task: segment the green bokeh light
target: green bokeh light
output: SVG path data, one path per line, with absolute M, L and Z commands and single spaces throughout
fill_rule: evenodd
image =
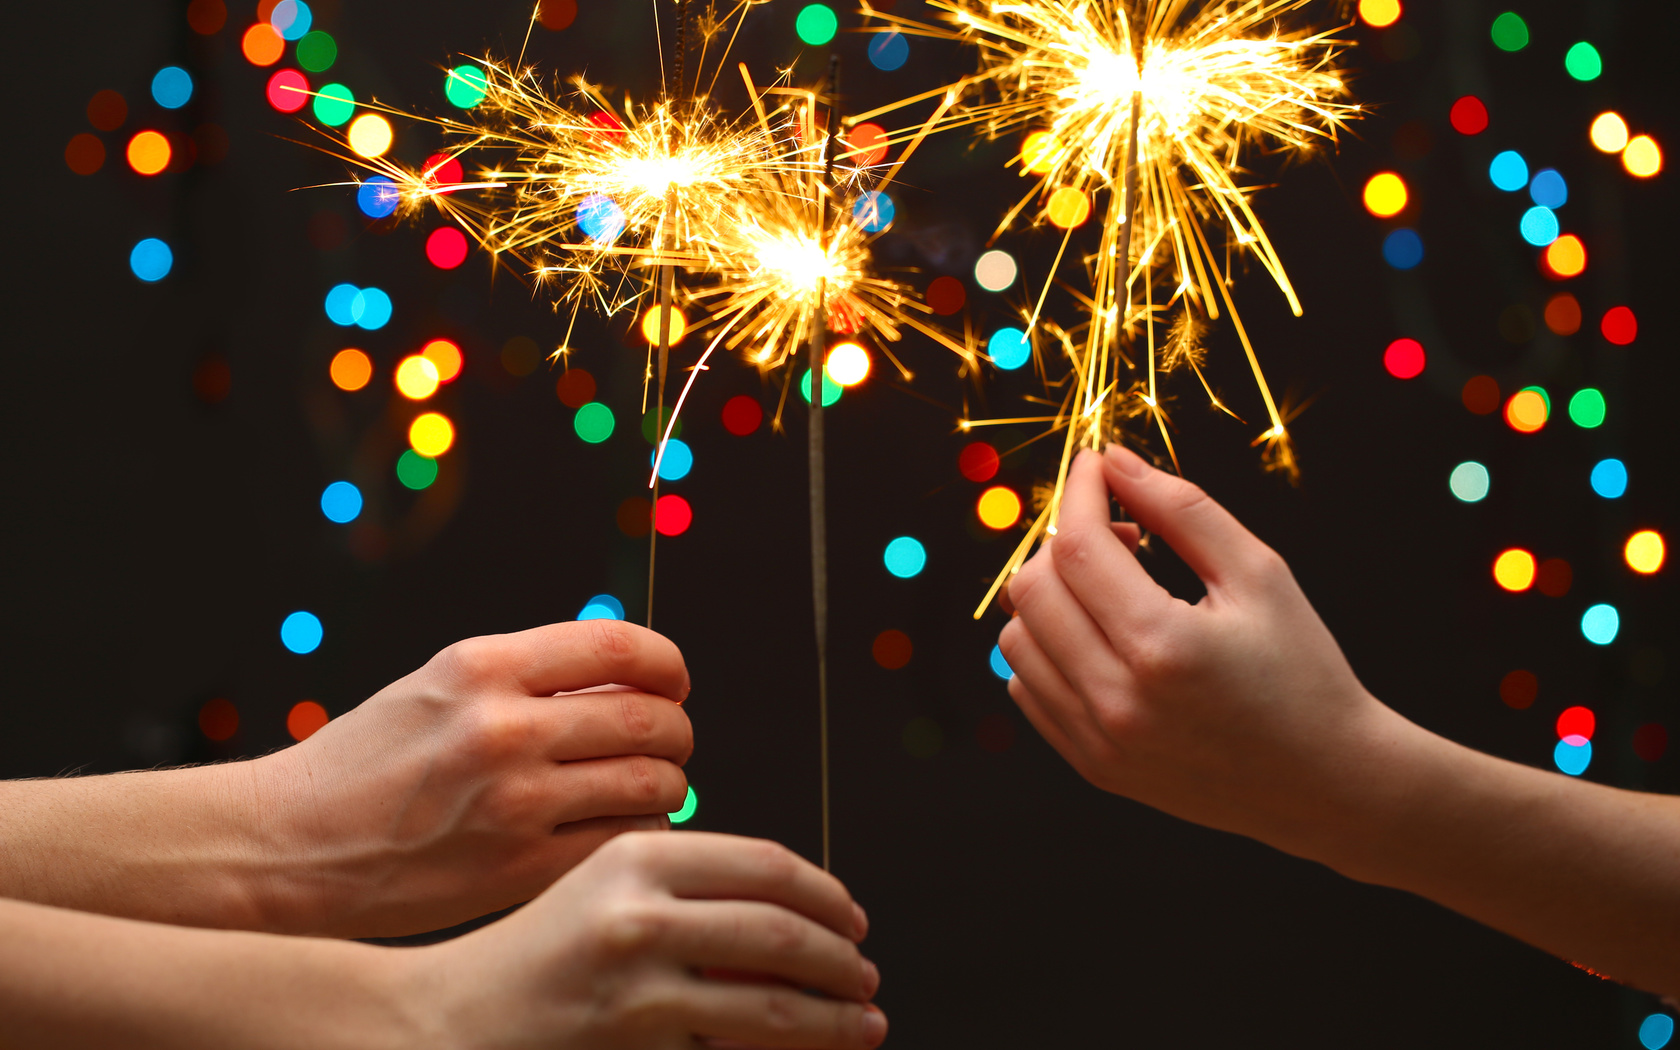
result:
M 830 406 L 837 402 L 841 396 L 842 388 L 828 375 L 825 368 L 822 387 L 822 403 L 825 408 Z M 811 399 L 811 371 L 807 369 L 801 374 L 800 385 L 800 392 L 805 401 L 809 404 Z
M 674 411 L 674 406 L 665 406 L 663 419 L 659 419 L 659 409 L 650 407 L 644 414 L 641 421 L 641 431 L 645 440 L 652 444 L 656 443 L 662 436 L 663 426 L 660 424 L 669 422 Z M 675 439 L 681 437 L 685 421 L 679 416 L 676 420 L 670 436 Z
M 1574 44 L 1568 51 L 1565 58 L 1565 67 L 1570 76 L 1579 81 L 1591 81 L 1596 79 L 1603 73 L 1603 62 L 1598 50 L 1590 43 L 1584 41 Z
M 445 94 L 450 103 L 462 109 L 470 109 L 478 105 L 487 95 L 488 83 L 483 71 L 475 65 L 464 64 L 449 71 L 446 77 Z
M 811 46 L 819 46 L 829 43 L 836 34 L 838 26 L 838 18 L 832 9 L 824 4 L 817 3 L 808 5 L 801 10 L 796 20 L 796 30 L 802 41 Z
M 1606 403 L 1602 394 L 1598 389 L 1589 387 L 1579 391 L 1571 398 L 1568 408 L 1570 419 L 1578 426 L 1589 429 L 1602 425 L 1606 417 Z
M 587 443 L 596 444 L 606 441 L 612 434 L 615 426 L 615 418 L 610 408 L 601 402 L 590 402 L 579 409 L 574 418 L 574 428 L 578 436 Z
M 313 101 L 313 111 L 317 120 L 329 126 L 340 126 L 348 122 L 354 114 L 356 107 L 353 92 L 343 84 L 333 83 L 322 87 Z
M 317 30 L 307 33 L 296 43 L 296 56 L 298 63 L 303 69 L 313 72 L 323 71 L 331 67 L 336 60 L 338 51 L 336 42 L 332 36 L 325 32 Z
M 1520 51 L 1529 45 L 1530 39 L 1528 27 L 1522 18 L 1514 12 L 1507 11 L 1498 16 L 1492 24 L 1491 35 L 1493 43 L 1499 48 L 1508 52 Z
M 693 817 L 697 809 L 697 796 L 691 784 L 687 790 L 685 801 L 680 809 L 667 815 L 673 825 L 685 823 Z
M 436 480 L 439 470 L 436 460 L 422 455 L 411 448 L 403 452 L 396 463 L 396 472 L 399 482 L 408 489 L 418 491 L 430 487 Z

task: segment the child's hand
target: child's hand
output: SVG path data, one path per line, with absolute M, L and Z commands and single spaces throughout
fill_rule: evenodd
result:
M 688 696 L 689 680 L 682 656 L 670 640 L 634 625 L 598 619 L 458 642 L 300 744 L 262 759 L 222 768 L 247 775 L 255 825 L 267 834 L 273 893 L 269 929 L 348 936 L 385 936 L 439 929 L 534 897 L 607 840 L 622 831 L 667 827 L 664 815 L 681 807 L 688 787 L 681 767 L 692 750 L 692 728 L 679 704 Z M 554 696 L 604 686 L 620 689 Z
M 1015 674 L 1009 692 L 1046 739 L 1091 783 L 1199 823 L 1251 835 L 1285 849 L 1325 859 L 1321 845 L 1338 820 L 1325 805 L 1334 784 L 1338 793 L 1407 723 L 1366 693 L 1280 557 L 1195 486 L 1151 467 L 1128 450 L 1113 446 L 1105 456 L 1081 453 L 1069 476 L 1057 535 L 1019 571 L 1007 590 L 1016 615 L 1001 633 L 1000 646 Z M 1110 520 L 1109 491 L 1142 527 L 1161 536 L 1204 581 L 1208 595 L 1193 606 L 1171 596 L 1146 573 Z

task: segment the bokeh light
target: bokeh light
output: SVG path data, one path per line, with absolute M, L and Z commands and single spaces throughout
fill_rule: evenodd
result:
M 1618 153 L 1624 149 L 1629 139 L 1628 128 L 1623 118 L 1615 111 L 1608 111 L 1599 115 L 1593 122 L 1589 130 L 1590 139 L 1595 148 L 1607 153 Z
M 610 244 L 624 231 L 626 218 L 622 208 L 609 197 L 603 194 L 595 193 L 587 196 L 580 202 L 575 212 L 576 221 L 584 233 L 599 244 Z
M 665 437 L 665 427 L 670 424 L 670 437 L 681 437 L 685 426 L 685 419 L 675 413 L 674 407 L 667 405 L 662 410 L 656 406 L 649 406 L 640 419 L 640 431 L 645 441 L 651 445 L 655 445 Z
M 333 83 L 322 86 L 314 99 L 312 110 L 317 120 L 329 126 L 337 127 L 347 123 L 355 114 L 355 98 L 351 89 L 341 83 Z
M 1620 346 L 1630 345 L 1637 338 L 1638 324 L 1636 316 L 1632 310 L 1625 306 L 1616 306 L 1607 311 L 1601 322 L 1601 333 L 1608 342 Z
M 646 537 L 652 529 L 652 504 L 648 499 L 638 496 L 632 496 L 621 501 L 615 514 L 615 523 L 623 534 L 632 538 Z
M 288 713 L 286 723 L 288 733 L 295 741 L 302 742 L 324 727 L 329 722 L 330 717 L 322 705 L 314 701 L 304 700 L 294 705 Z
M 223 0 L 191 0 L 187 6 L 187 18 L 189 26 L 194 32 L 204 36 L 212 35 L 220 31 L 226 23 L 227 11 Z
M 910 51 L 908 41 L 902 33 L 893 30 L 878 32 L 871 37 L 867 52 L 869 60 L 876 68 L 885 71 L 894 71 L 902 67 L 908 59 Z
M 748 395 L 738 395 L 729 399 L 723 407 L 721 415 L 724 427 L 730 433 L 736 436 L 745 436 L 754 433 L 762 423 L 764 412 L 758 400 Z
M 388 323 L 393 313 L 393 304 L 387 293 L 377 287 L 360 288 L 351 300 L 349 310 L 354 324 L 366 330 L 377 330 Z
M 194 85 L 191 75 L 184 69 L 178 66 L 166 66 L 155 74 L 151 83 L 151 92 L 154 99 L 160 107 L 167 109 L 178 109 L 186 105 L 192 96 Z
M 1017 493 L 1009 487 L 1000 485 L 988 489 L 982 493 L 976 505 L 976 512 L 982 524 L 991 529 L 998 531 L 1009 529 L 1019 520 L 1022 510 L 1022 503 Z
M 992 445 L 984 442 L 972 442 L 963 448 L 959 456 L 959 470 L 966 479 L 974 482 L 981 483 L 991 480 L 999 471 L 1001 463 L 998 453 Z
M 93 95 L 86 108 L 87 120 L 97 130 L 107 132 L 115 131 L 125 122 L 128 114 L 128 105 L 123 95 L 111 89 L 102 89 Z
M 1060 141 L 1049 131 L 1040 130 L 1031 132 L 1025 136 L 1020 156 L 1023 169 L 1026 173 L 1043 175 L 1052 171 L 1066 151 Z
M 162 172 L 170 162 L 172 151 L 169 141 L 162 133 L 152 130 L 144 130 L 135 134 L 128 143 L 126 154 L 128 165 L 138 174 L 150 176 Z
M 1369 179 L 1364 187 L 1363 200 L 1366 208 L 1371 214 L 1380 218 L 1390 218 L 1404 210 L 1408 202 L 1408 189 L 1403 179 L 1395 172 L 1380 172 Z
M 1586 270 L 1587 260 L 1586 250 L 1582 241 L 1574 234 L 1564 234 L 1552 242 L 1544 254 L 1544 262 L 1549 274 L 1559 278 L 1570 278 L 1578 275 Z
M 1572 397 L 1568 406 L 1568 412 L 1572 422 L 1583 428 L 1592 429 L 1602 425 L 1606 417 L 1606 402 L 1601 392 L 1595 388 L 1588 387 L 1576 392 Z
M 1571 293 L 1559 293 L 1549 299 L 1544 310 L 1544 320 L 1549 330 L 1557 335 L 1566 336 L 1573 335 L 1580 329 L 1582 322 L 1582 311 L 1578 301 Z
M 66 147 L 65 160 L 68 167 L 77 175 L 94 175 L 103 165 L 106 158 L 106 150 L 103 142 L 94 134 L 82 132 L 72 136 Z
M 1549 558 L 1539 564 L 1536 579 L 1536 587 L 1544 595 L 1555 598 L 1567 596 L 1573 584 L 1573 568 L 1566 560 L 1559 558 Z
M 1585 740 L 1592 740 L 1596 727 L 1596 715 L 1588 708 L 1576 705 L 1565 709 L 1559 716 L 1555 725 L 1557 734 L 1560 738 L 1579 737 Z
M 654 507 L 654 528 L 663 536 L 671 537 L 683 534 L 690 528 L 693 520 L 693 510 L 688 501 L 681 496 L 674 494 L 660 496 Z
M 913 578 L 921 573 L 925 567 L 927 559 L 926 550 L 921 542 L 910 536 L 901 536 L 892 540 L 886 545 L 883 556 L 885 567 L 893 576 L 903 579 Z
M 956 277 L 945 275 L 933 279 L 929 284 L 924 294 L 924 299 L 933 312 L 942 316 L 950 316 L 961 310 L 966 303 L 967 296 L 965 284 Z
M 580 621 L 603 619 L 620 620 L 625 620 L 625 611 L 623 605 L 613 594 L 598 594 L 588 600 L 575 618 Z
M 905 632 L 895 629 L 889 629 L 878 633 L 871 646 L 872 659 L 881 667 L 888 670 L 898 670 L 907 665 L 913 654 L 913 645 L 910 638 Z
M 338 48 L 335 39 L 326 32 L 315 30 L 305 34 L 298 42 L 295 48 L 296 59 L 302 68 L 311 72 L 321 72 L 330 68 L 336 61 Z
M 1530 41 L 1530 35 L 1526 23 L 1517 13 L 1508 11 L 1496 16 L 1491 27 L 1491 38 L 1496 47 L 1507 52 L 1519 51 L 1527 47 Z
M 1541 206 L 1534 206 L 1525 211 L 1519 223 L 1519 232 L 1526 242 L 1536 247 L 1545 247 L 1557 239 L 1560 232 L 1560 227 L 1555 213 L 1549 208 Z
M 994 645 L 989 656 L 988 663 L 991 670 L 997 677 L 1005 681 L 1009 680 L 1015 675 L 1001 651 L 1001 646 Z
M 1550 412 L 1549 401 L 1544 391 L 1533 387 L 1518 391 L 1507 401 L 1504 414 L 1507 424 L 1520 433 L 1534 433 L 1542 429 L 1548 421 Z
M 1399 0 L 1359 0 L 1358 9 L 1359 17 L 1369 25 L 1379 28 L 1388 27 L 1400 19 L 1402 10 Z
M 672 825 L 680 825 L 686 823 L 694 817 L 697 811 L 698 803 L 697 795 L 693 786 L 689 785 L 686 791 L 685 799 L 681 807 L 677 810 L 668 814 L 668 819 Z
M 376 158 L 388 151 L 393 143 L 394 133 L 390 124 L 383 116 L 373 113 L 363 113 L 350 123 L 347 136 L 350 147 L 359 155 L 365 158 Z
M 654 306 L 645 311 L 639 326 L 643 337 L 649 344 L 657 346 L 660 338 L 660 330 L 665 316 L 660 307 Z M 687 319 L 680 308 L 673 306 L 668 308 L 669 322 L 667 326 L 668 346 L 674 347 L 680 343 L 688 329 Z
M 1638 1037 L 1645 1050 L 1664 1050 L 1669 1044 L 1675 1032 L 1675 1022 L 1668 1014 L 1654 1013 L 1644 1018 L 1638 1030 Z
M 844 140 L 852 159 L 858 166 L 867 167 L 879 164 L 886 158 L 889 146 L 889 136 L 886 130 L 878 124 L 867 122 L 855 126 L 845 133 Z
M 479 105 L 488 94 L 488 82 L 483 70 L 479 67 L 470 63 L 460 65 L 448 71 L 445 84 L 445 95 L 450 103 L 461 109 L 472 109 Z
M 1619 611 L 1612 605 L 1602 603 L 1591 606 L 1583 615 L 1581 622 L 1582 635 L 1590 642 L 1597 645 L 1609 645 L 1614 641 L 1619 633 L 1620 621 Z
M 197 723 L 200 730 L 207 739 L 217 742 L 230 740 L 237 732 L 239 724 L 239 715 L 236 707 L 229 699 L 218 697 L 207 701 L 198 712 Z
M 355 323 L 356 315 L 353 311 L 361 289 L 352 284 L 341 283 L 330 289 L 324 301 L 325 311 L 329 319 L 335 324 L 342 326 L 349 326 Z
M 1426 353 L 1420 342 L 1409 338 L 1402 338 L 1394 341 L 1385 349 L 1383 360 L 1385 369 L 1394 377 L 1402 379 L 1413 379 L 1424 372 L 1426 362 Z
M 398 480 L 405 488 L 416 491 L 427 489 L 435 482 L 439 472 L 439 465 L 435 459 L 423 455 L 412 449 L 407 449 L 399 456 L 395 469 Z
M 1455 101 L 1449 112 L 1449 120 L 1455 131 L 1467 136 L 1477 135 L 1486 130 L 1489 125 L 1489 115 L 1485 104 L 1475 95 L 1466 95 Z
M 1630 536 L 1624 547 L 1624 557 L 1627 565 L 1637 573 L 1648 575 L 1658 572 L 1663 566 L 1666 556 L 1666 546 L 1662 535 L 1654 530 L 1641 530 Z
M 392 180 L 382 175 L 375 175 L 362 182 L 357 188 L 356 197 L 357 207 L 368 217 L 374 219 L 382 219 L 394 213 L 400 203 L 400 191 Z
M 882 191 L 870 190 L 859 195 L 852 207 L 853 220 L 867 232 L 878 233 L 887 229 L 894 221 L 896 214 L 896 207 L 891 197 Z
M 505 342 L 498 356 L 503 367 L 511 376 L 520 377 L 529 375 L 539 367 L 543 358 L 542 352 L 534 340 L 526 336 L 518 335 L 512 337 Z
M 336 481 L 325 487 L 320 500 L 321 511 L 333 523 L 344 524 L 353 521 L 360 515 L 364 504 L 362 493 L 355 485 L 347 481 Z
M 1499 690 L 1501 701 L 1509 707 L 1518 710 L 1524 710 L 1532 706 L 1538 696 L 1539 688 L 1538 678 L 1531 672 L 1519 669 L 1507 673 L 1500 682 Z
M 425 247 L 425 252 L 429 262 L 441 269 L 454 269 L 463 264 L 469 253 L 469 245 L 467 239 L 460 229 L 453 226 L 444 226 L 436 229 L 428 236 Z
M 661 480 L 674 482 L 685 478 L 692 470 L 694 459 L 691 447 L 685 442 L 676 438 L 670 438 L 664 444 L 663 456 L 660 455 L 658 449 L 650 450 L 649 466 L 658 458 L 658 475 Z
M 1473 377 L 1466 382 L 1461 392 L 1461 400 L 1467 410 L 1478 415 L 1488 415 L 1498 411 L 1501 403 L 1501 392 L 1497 380 L 1490 376 L 1480 375 Z
M 1628 484 L 1628 473 L 1624 463 L 1620 459 L 1606 458 L 1595 464 L 1590 475 L 1590 484 L 1594 492 L 1602 498 L 1613 499 L 1622 497 L 1626 492 Z
M 316 650 L 322 642 L 324 635 L 324 629 L 321 620 L 314 614 L 307 611 L 296 611 L 285 617 L 280 628 L 280 636 L 283 646 L 294 654 L 307 654 Z
M 1528 590 L 1534 583 L 1537 567 L 1535 557 L 1529 552 L 1522 549 L 1510 549 L 1503 552 L 1496 558 L 1493 568 L 1493 575 L 1499 586 L 1506 591 L 1517 593 Z
M 1392 267 L 1399 270 L 1410 270 L 1420 265 L 1424 257 L 1424 246 L 1420 235 L 1412 228 L 1399 228 L 1389 233 L 1383 241 L 1382 252 L 1385 261 Z
M 1561 772 L 1571 776 L 1578 776 L 1584 773 L 1590 765 L 1592 757 L 1592 746 L 1589 740 L 1579 737 L 1570 737 L 1558 742 L 1554 749 L 1554 763 Z
M 313 23 L 313 13 L 305 0 L 277 0 L 267 20 L 280 34 L 285 41 L 297 41 L 308 33 Z
M 796 32 L 803 42 L 811 46 L 821 46 L 830 42 L 834 37 L 838 28 L 838 19 L 834 11 L 825 4 L 814 3 L 806 6 L 801 10 L 796 20 Z
M 310 100 L 308 80 L 302 73 L 294 69 L 283 69 L 274 73 L 267 83 L 266 96 L 270 105 L 279 112 L 294 113 L 304 108 Z
M 1488 496 L 1491 485 L 1490 473 L 1483 464 L 1473 461 L 1467 461 L 1456 465 L 1449 477 L 1449 488 L 1453 495 L 1462 502 L 1471 503 L 1479 502 Z
M 1046 205 L 1045 214 L 1052 225 L 1062 229 L 1071 229 L 1080 226 L 1089 218 L 1091 210 L 1091 199 L 1082 191 L 1073 187 L 1061 187 L 1052 193 Z
M 401 360 L 394 372 L 393 377 L 396 388 L 404 397 L 416 401 L 428 399 L 436 392 L 440 384 L 439 374 L 434 363 L 422 355 L 411 355 Z
M 984 290 L 996 293 L 1005 291 L 1013 285 L 1018 276 L 1018 264 L 1012 255 L 1005 251 L 993 248 L 983 253 L 976 262 L 973 273 L 977 284 Z
M 1569 75 L 1580 82 L 1596 80 L 1603 72 L 1602 56 L 1590 42 L 1582 41 L 1571 46 L 1565 56 L 1565 68 Z
M 840 398 L 843 388 L 833 380 L 831 376 L 825 373 L 822 378 L 822 405 L 826 408 L 836 403 Z M 811 399 L 812 383 L 810 369 L 805 369 L 800 378 L 799 389 L 802 397 L 808 405 Z
M 1667 750 L 1669 739 L 1668 728 L 1658 723 L 1648 723 L 1635 730 L 1633 737 L 1633 749 L 1637 757 L 1646 762 L 1655 762 L 1661 760 Z
M 547 29 L 553 31 L 561 31 L 572 26 L 577 14 L 577 0 L 540 0 L 538 7 L 538 17 L 541 24 Z
M 580 439 L 591 444 L 598 444 L 607 440 L 613 433 L 616 421 L 614 415 L 608 406 L 600 402 L 591 402 L 579 408 L 573 420 L 574 430 Z
M 450 450 L 455 440 L 455 429 L 453 423 L 441 413 L 427 412 L 417 417 L 409 426 L 408 437 L 412 450 L 427 458 L 436 459 Z
M 1529 193 L 1532 201 L 1537 205 L 1552 209 L 1563 207 L 1569 199 L 1567 183 L 1561 174 L 1554 169 L 1548 168 L 1537 171 L 1529 182 Z
M 342 390 L 352 392 L 364 388 L 371 380 L 373 369 L 372 362 L 368 355 L 359 349 L 347 348 L 334 355 L 329 366 L 329 375 L 335 386 Z
M 1640 135 L 1630 140 L 1622 152 L 1622 159 L 1625 170 L 1630 174 L 1640 178 L 1650 178 L 1660 173 L 1663 165 L 1662 151 L 1656 141 L 1648 135 Z
M 274 65 L 282 56 L 285 48 L 285 42 L 279 32 L 266 22 L 258 22 L 247 29 L 241 40 L 241 50 L 245 58 L 252 64 L 259 67 Z
M 425 344 L 421 351 L 421 355 L 431 362 L 436 370 L 440 383 L 450 383 L 460 375 L 465 360 L 458 345 L 447 339 L 434 339 Z
M 1031 343 L 1022 328 L 1006 327 L 995 331 L 988 340 L 987 352 L 995 366 L 1003 370 L 1015 370 L 1023 366 L 1031 358 Z
M 1489 178 L 1497 189 L 1507 192 L 1515 192 L 1523 189 L 1529 184 L 1529 170 L 1526 162 L 1519 152 L 1506 150 L 1496 155 L 1489 165 Z
M 852 387 L 862 383 L 869 373 L 871 364 L 869 355 L 866 350 L 855 342 L 845 342 L 830 348 L 825 366 L 828 377 L 843 387 Z
M 157 238 L 145 238 L 138 242 L 131 251 L 129 261 L 131 269 L 135 276 L 141 280 L 150 283 L 162 280 L 171 272 L 173 265 L 173 254 L 168 244 Z

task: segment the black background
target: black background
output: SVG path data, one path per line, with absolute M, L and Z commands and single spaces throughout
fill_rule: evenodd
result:
M 425 263 L 421 225 L 365 230 L 351 199 L 342 165 L 288 141 L 310 133 L 263 102 L 266 77 L 237 54 L 252 9 L 240 2 L 214 38 L 193 35 L 177 3 L 23 4 L 10 13 L 12 106 L 5 247 L 6 695 L 0 706 L 0 776 L 98 772 L 255 754 L 286 744 L 285 711 L 306 696 L 339 714 L 456 638 L 573 617 L 589 595 L 611 590 L 639 617 L 646 547 L 616 531 L 614 507 L 638 491 L 647 447 L 635 431 L 642 355 L 590 320 L 575 341 L 620 424 L 606 445 L 580 443 L 546 369 L 516 380 L 497 361 L 510 336 L 557 343 L 564 321 L 479 254 L 451 273 Z M 1534 44 L 1516 55 L 1493 49 L 1486 28 L 1499 8 L 1471 0 L 1417 2 L 1395 30 L 1349 29 L 1355 92 L 1375 110 L 1336 149 L 1285 170 L 1259 157 L 1260 207 L 1308 310 L 1295 320 L 1257 268 L 1236 293 L 1276 387 L 1316 399 L 1294 427 L 1305 473 L 1298 489 L 1262 472 L 1249 442 L 1263 417 L 1228 325 L 1213 335 L 1211 377 L 1251 425 L 1207 414 L 1181 384 L 1180 447 L 1186 470 L 1284 554 L 1371 690 L 1432 730 L 1513 759 L 1549 768 L 1556 712 L 1582 702 L 1601 717 L 1589 779 L 1659 791 L 1680 789 L 1680 753 L 1647 765 L 1630 748 L 1638 724 L 1676 721 L 1673 571 L 1637 579 L 1620 562 L 1621 541 L 1639 526 L 1674 532 L 1673 174 L 1638 183 L 1586 141 L 1591 116 L 1608 107 L 1673 146 L 1672 4 L 1524 2 Z M 1001 616 L 968 617 L 1013 540 L 978 528 L 951 421 L 966 396 L 978 414 L 1018 414 L 1025 375 L 965 386 L 942 349 L 912 338 L 902 351 L 919 374 L 911 397 L 878 373 L 830 415 L 836 869 L 870 910 L 894 1046 L 1186 1045 L 1628 1047 L 1653 1002 L 1408 895 L 1362 886 L 1252 842 L 1186 825 L 1084 785 L 1032 734 L 986 666 Z M 774 837 L 814 856 L 819 814 L 801 420 L 736 439 L 717 422 L 724 399 L 767 390 L 750 368 L 727 361 L 703 378 L 688 416 L 694 528 L 661 546 L 658 626 L 684 647 L 694 679 L 696 827 Z M 523 3 L 334 2 L 315 7 L 341 51 L 329 77 L 407 109 L 443 110 L 441 66 L 456 52 L 517 50 L 529 12 Z M 907 170 L 882 264 L 964 276 L 1019 183 L 1003 166 L 1012 145 L 936 139 Z M 1523 203 L 1487 184 L 1486 161 L 1503 147 L 1563 171 L 1572 189 L 1563 224 L 1589 244 L 1582 334 L 1510 344 L 1496 322 L 1513 303 L 1538 311 L 1553 288 L 1515 232 Z M 437 334 L 463 344 L 467 370 L 437 401 L 462 430 L 437 486 L 417 498 L 390 473 L 408 416 L 386 384 L 391 364 Z M 585 0 L 572 28 L 533 36 L 533 61 L 645 95 L 659 84 L 650 3 Z M 952 78 L 972 60 L 956 47 L 913 40 L 911 63 L 892 74 L 868 66 L 862 36 L 840 36 L 852 111 Z M 1385 167 L 1406 175 L 1428 257 L 1413 273 L 1388 270 L 1358 190 Z M 208 120 L 228 130 L 227 159 L 143 180 L 120 163 L 126 137 L 144 125 L 185 132 Z M 1552 389 L 1557 417 L 1533 437 L 1464 411 L 1457 390 L 1475 372 Z M 131 111 L 98 175 L 70 175 L 61 156 L 95 90 L 126 95 Z M 1511 545 L 1570 560 L 1577 575 L 1567 598 L 1502 594 L 1488 577 L 1493 555 Z M 325 320 L 321 296 L 339 280 L 386 287 L 397 306 L 390 326 L 354 337 Z M 793 0 L 776 0 L 752 17 L 736 54 L 765 70 L 799 56 Z M 326 522 L 317 506 L 322 486 L 347 476 L 369 497 L 360 532 Z M 149 100 L 150 75 L 169 62 L 190 68 L 199 87 L 187 110 L 168 115 Z M 326 361 L 354 342 L 382 369 L 361 395 L 332 389 Z M 128 247 L 148 235 L 175 246 L 172 276 L 145 287 L 127 270 Z M 298 607 L 322 616 L 327 641 L 307 658 L 279 646 L 279 620 Z M 881 569 L 885 541 L 908 532 L 928 544 L 928 571 L 906 582 Z M 1606 391 L 1610 421 L 1586 432 L 1563 420 L 1561 397 L 1589 382 Z M 1425 342 L 1430 368 L 1410 383 L 1382 371 L 1382 347 L 1403 334 Z M 227 746 L 204 741 L 194 716 L 213 695 L 236 702 L 243 728 Z M 1622 608 L 1622 637 L 1602 650 L 1581 640 L 1579 613 L 1597 600 Z M 1447 493 L 1451 466 L 1473 457 L 1491 468 L 1493 495 L 1470 506 Z M 1630 494 L 1613 503 L 1591 495 L 1586 471 L 1605 454 L 1629 463 Z M 1489 102 L 1492 129 L 1464 139 L 1446 123 L 1451 100 L 1472 91 Z M 1638 310 L 1642 333 L 1629 349 L 1599 339 L 1595 319 L 1618 302 Z M 888 673 L 870 660 L 871 638 L 891 626 L 914 639 L 911 665 Z M 1607 72 L 1587 85 L 1564 75 L 1562 52 L 1583 37 L 1601 48 Z M 1498 680 L 1519 666 L 1540 676 L 1540 701 L 1524 712 L 1500 704 Z M 206 405 L 191 383 L 208 354 L 232 366 L 232 394 Z M 1055 242 L 1041 230 L 1001 242 L 1041 278 Z M 321 252 L 306 231 L 319 211 L 341 214 L 351 232 L 344 247 Z M 1021 295 L 988 296 L 968 282 L 975 325 L 995 328 Z M 912 757 L 903 734 L 914 717 L 935 721 L 943 744 L 931 757 Z M 1049 449 L 1007 464 L 1001 479 L 1024 491 L 1050 467 Z M 979 747 L 976 725 L 1004 712 L 1018 736 L 1001 754 Z M 1415 119 L 1433 140 L 1424 156 L 1400 160 L 1394 135 Z M 437 140 L 401 124 L 395 156 L 418 163 Z M 1159 549 L 1150 562 L 1179 594 L 1196 593 L 1184 568 Z M 826 58 L 815 48 L 794 67 L 810 79 Z

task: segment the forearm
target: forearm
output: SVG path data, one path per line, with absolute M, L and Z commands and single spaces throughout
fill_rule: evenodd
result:
M 175 770 L 33 781 L 0 782 L 0 897 L 146 920 L 196 926 L 265 929 L 276 926 L 269 901 L 273 852 L 261 844 L 262 817 L 249 762 Z
M 196 930 L 86 914 L 13 901 L 0 901 L 0 1028 L 6 1048 L 138 1048 L 240 1047 L 250 1050 L 402 1047 L 406 1050 L 437 1045 L 430 1030 L 406 1004 L 428 1002 L 415 950 L 380 948 L 347 942 L 235 932 Z
M 1318 857 L 1352 877 L 1414 892 L 1601 974 L 1656 992 L 1680 995 L 1680 798 L 1623 791 L 1508 762 L 1454 744 L 1394 717 L 1409 729 L 1389 733 L 1383 765 L 1372 766 L 1367 787 L 1349 794 L 1357 809 L 1338 822 L 1342 841 L 1324 844 Z

